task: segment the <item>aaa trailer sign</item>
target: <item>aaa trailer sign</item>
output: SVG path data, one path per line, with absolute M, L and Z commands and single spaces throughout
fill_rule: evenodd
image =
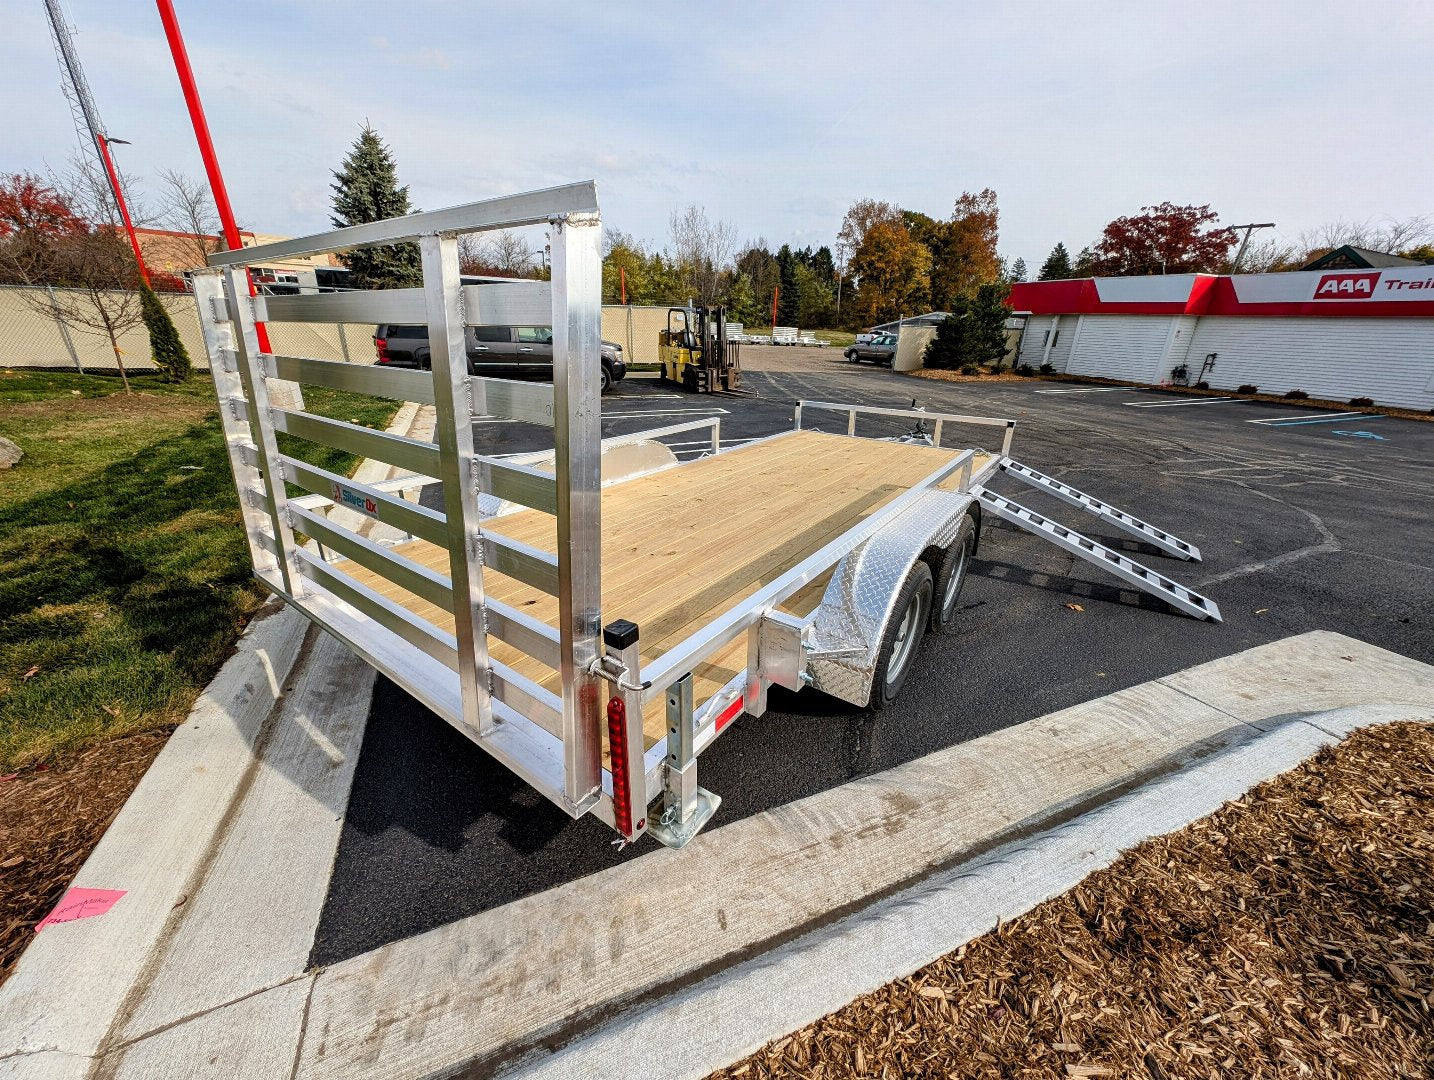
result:
M 1362 272 L 1358 273 L 1335 273 L 1322 275 L 1313 294 L 1315 300 L 1346 300 L 1369 299 L 1374 297 L 1376 285 L 1381 275 L 1377 272 Z

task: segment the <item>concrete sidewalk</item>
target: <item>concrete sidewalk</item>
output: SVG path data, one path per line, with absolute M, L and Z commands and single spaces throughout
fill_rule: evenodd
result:
M 1263 646 L 1049 715 L 703 834 L 683 851 L 659 849 L 617 867 L 318 970 L 305 970 L 361 735 L 371 673 L 323 635 L 308 631 L 286 645 L 297 656 L 306 637 L 310 656 L 283 684 L 289 690 L 261 721 L 215 715 L 206 741 L 164 752 L 76 882 L 130 892 L 107 916 L 50 928 L 35 941 L 0 994 L 0 1076 L 412 1077 L 518 1069 L 553 1076 L 699 1076 L 936 957 L 1067 887 L 1145 837 L 1179 828 L 1360 725 L 1434 717 L 1434 668 L 1342 636 L 1317 631 Z M 197 824 L 218 801 L 224 808 L 210 831 Z

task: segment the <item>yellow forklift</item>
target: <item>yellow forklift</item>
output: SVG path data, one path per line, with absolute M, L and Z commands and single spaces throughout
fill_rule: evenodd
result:
M 741 380 L 739 344 L 726 339 L 726 308 L 687 307 L 669 309 L 667 329 L 659 332 L 660 379 L 679 384 L 688 391 L 698 393 L 739 391 Z

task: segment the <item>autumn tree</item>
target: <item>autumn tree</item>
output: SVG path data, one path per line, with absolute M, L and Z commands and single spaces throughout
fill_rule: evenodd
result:
M 868 324 L 879 324 L 919 310 L 928 303 L 932 255 L 926 247 L 914 239 L 903 222 L 886 220 L 878 222 L 866 230 L 860 246 L 852 257 L 851 268 L 859 283 L 855 307 L 860 317 Z
M 946 297 L 973 296 L 981 285 L 998 282 L 1003 275 L 998 250 L 998 218 L 997 197 L 994 190 L 987 188 L 975 194 L 964 192 L 956 199 L 950 224 L 950 238 L 942 272 Z M 936 269 L 933 264 L 933 299 L 935 299 Z
M 859 199 L 846 212 L 838 232 L 837 241 L 838 252 L 844 265 L 849 265 L 862 245 L 870 228 L 881 223 L 896 224 L 902 222 L 902 211 L 895 204 L 869 199 Z
M 350 152 L 334 175 L 331 223 L 337 228 L 369 223 L 412 213 L 407 186 L 399 184 L 395 162 L 390 150 L 366 122 Z M 421 284 L 420 254 L 417 245 L 410 242 L 357 249 L 346 252 L 342 258 L 352 274 L 355 287 L 369 289 L 409 287 Z
M 1094 276 L 1142 276 L 1168 273 L 1213 272 L 1223 265 L 1236 241 L 1235 232 L 1228 228 L 1212 228 L 1219 216 L 1207 205 L 1181 205 L 1165 202 L 1157 205 L 1141 207 L 1141 214 L 1117 218 L 1108 224 L 1093 249 L 1091 271 Z
M 1050 253 L 1039 271 L 1038 280 L 1042 281 L 1068 279 L 1073 276 L 1073 267 L 1069 253 L 1062 241 L 1058 242 Z
M 0 283 L 32 286 L 58 283 L 64 242 L 84 234 L 90 227 L 75 211 L 66 196 L 53 184 L 31 173 L 17 173 L 0 176 Z
M 73 328 L 103 335 L 111 348 L 127 394 L 130 388 L 120 337 L 143 323 L 138 266 L 117 224 L 108 182 L 87 159 L 78 159 L 67 177 L 45 181 L 29 174 L 16 174 L 0 179 L 0 276 L 12 283 L 37 287 L 24 295 L 32 308 Z

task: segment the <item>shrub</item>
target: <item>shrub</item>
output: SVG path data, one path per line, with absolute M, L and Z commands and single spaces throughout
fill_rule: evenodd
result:
M 1054 366 L 1048 363 L 1043 363 L 1039 369 L 1039 373 L 1045 375 L 1055 374 L 1056 370 Z
M 1354 397 L 1349 400 L 1349 405 L 1356 407 L 1365 408 L 1374 406 L 1374 401 L 1368 397 Z
M 1254 394 L 1258 393 L 1258 386 L 1251 384 L 1243 384 L 1238 387 L 1236 392 L 1242 394 Z
M 1196 389 L 1205 390 L 1210 390 L 1210 384 L 1206 381 L 1203 380 L 1198 382 L 1195 387 Z
M 970 376 L 980 374 L 982 370 L 977 364 L 966 363 L 959 366 L 959 373 L 963 375 Z
M 191 361 L 169 314 L 150 286 L 140 283 L 142 316 L 150 338 L 153 361 L 160 371 L 164 381 L 175 383 L 186 381 L 191 373 Z
M 1035 374 L 1035 368 L 1031 365 L 1027 363 L 1022 363 L 1016 367 L 1017 373 L 1024 376 L 1030 376 Z
M 1293 389 L 1286 392 L 1283 397 L 1287 399 L 1291 399 L 1300 400 L 1309 398 L 1309 394 L 1301 389 Z

